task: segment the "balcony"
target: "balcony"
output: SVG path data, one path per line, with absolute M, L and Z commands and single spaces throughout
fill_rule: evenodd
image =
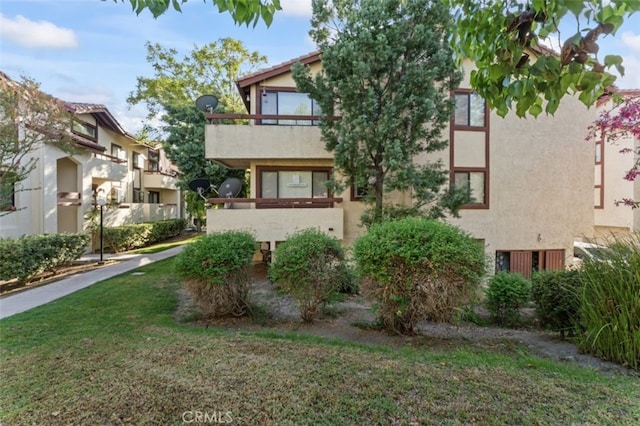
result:
M 162 189 L 177 190 L 177 180 L 175 175 L 157 171 L 144 171 L 144 188 L 149 189 Z
M 249 168 L 251 161 L 261 160 L 314 159 L 333 159 L 333 155 L 326 151 L 318 126 L 306 125 L 260 125 L 261 120 L 298 120 L 306 123 L 319 117 L 305 116 L 230 114 L 206 114 L 212 124 L 206 125 L 205 142 L 205 157 L 231 168 Z M 237 124 L 215 124 L 221 119 L 249 119 L 251 124 L 247 125 Z
M 285 240 L 295 231 L 307 228 L 316 228 L 339 240 L 344 240 L 344 213 L 341 203 L 343 198 L 309 199 L 235 199 L 216 198 L 207 200 L 212 204 L 225 203 L 225 208 L 211 208 L 207 210 L 207 232 L 221 232 L 229 230 L 251 230 L 254 234 L 257 241 L 276 242 Z M 280 204 L 284 207 L 264 208 L 255 208 L 261 205 L 275 206 Z M 317 206 L 326 208 L 313 208 Z
M 105 154 L 95 153 L 88 161 L 85 166 L 87 171 L 93 179 L 103 179 L 109 181 L 121 181 L 127 178 L 128 166 L 127 161 Z

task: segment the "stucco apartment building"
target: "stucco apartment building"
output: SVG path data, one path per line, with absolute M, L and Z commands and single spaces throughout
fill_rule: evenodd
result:
M 593 188 L 593 146 L 585 141 L 587 128 L 595 115 L 576 99 L 565 96 L 555 116 L 521 119 L 512 114 L 502 118 L 489 110 L 484 101 L 470 89 L 469 81 L 466 77 L 454 95 L 457 109 L 449 125 L 450 144 L 447 150 L 429 155 L 431 160 L 441 158 L 450 172 L 451 182 L 471 190 L 476 201 L 461 210 L 459 218 L 448 218 L 449 222 L 463 228 L 484 244 L 486 252 L 495 260 L 496 270 L 519 272 L 528 277 L 533 270 L 560 269 L 572 261 L 574 239 L 592 235 L 594 223 Z M 211 121 L 206 130 L 206 157 L 230 168 L 247 169 L 251 177 L 250 199 L 238 200 L 229 208 L 214 208 L 207 211 L 208 230 L 212 232 L 227 229 L 251 229 L 265 248 L 272 249 L 298 228 L 316 227 L 350 245 L 364 230 L 359 224 L 361 215 L 366 207 L 358 195 L 358 188 L 351 187 L 340 194 L 329 194 L 323 183 L 332 174 L 333 154 L 327 151 L 313 116 L 317 110 L 312 100 L 304 93 L 298 93 L 290 71 L 292 64 L 299 61 L 311 67 L 312 73 L 321 69 L 321 54 L 316 52 L 239 79 L 237 85 L 244 100 L 250 125 L 217 124 L 216 119 L 229 116 L 208 114 Z M 388 202 L 405 203 L 411 198 L 404 194 L 390 194 Z M 467 77 L 472 65 L 465 62 L 464 70 Z
M 13 196 L 1 201 L 3 213 L 0 217 L 0 237 L 17 237 L 30 234 L 73 232 L 84 232 L 89 226 L 88 216 L 96 209 L 96 199 L 103 196 L 108 204 L 104 209 L 104 225 L 109 226 L 177 218 L 181 216 L 181 194 L 176 184 L 177 171 L 159 148 L 142 143 L 126 131 L 104 105 L 64 102 L 65 108 L 74 115 L 75 120 L 70 130 L 77 152 L 71 154 L 49 144 L 43 144 L 30 155 L 37 157 L 36 167 L 23 182 L 16 184 L 28 190 L 14 190 Z M 0 73 L 0 78 L 9 79 L 5 74 Z M 21 127 L 18 132 L 29 131 Z
M 613 234 L 622 235 L 631 233 L 640 230 L 640 209 L 633 209 L 629 206 L 616 203 L 625 199 L 632 200 L 640 200 L 640 183 L 638 179 L 631 181 L 624 179 L 628 171 L 634 168 L 638 158 L 635 152 L 639 148 L 640 140 L 630 135 L 615 141 L 606 141 L 604 137 L 600 140 L 595 140 L 594 191 L 595 221 L 595 231 L 596 237 L 604 237 L 605 239 Z M 597 112 L 611 110 L 614 106 L 611 97 L 605 97 L 598 103 Z M 619 94 L 627 98 L 640 98 L 640 90 L 617 90 Z

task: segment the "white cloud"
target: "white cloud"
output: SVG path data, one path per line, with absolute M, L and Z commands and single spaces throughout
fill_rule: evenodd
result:
M 636 51 L 640 52 L 640 35 L 636 35 L 636 34 L 627 31 L 622 34 L 621 39 L 624 45 L 633 50 Z
M 618 77 L 615 83 L 616 86 L 622 89 L 640 89 L 640 61 L 636 57 L 628 56 L 623 56 L 623 65 L 625 69 L 625 73 L 624 77 Z
M 275 13 L 280 13 L 289 15 L 304 16 L 312 16 L 312 11 L 311 0 L 281 0 L 282 10 Z
M 73 30 L 59 27 L 52 23 L 47 21 L 32 21 L 20 15 L 12 19 L 4 16 L 0 13 L 0 38 L 9 40 L 24 47 L 37 48 L 41 47 L 58 49 L 75 48 L 79 46 L 79 42 Z

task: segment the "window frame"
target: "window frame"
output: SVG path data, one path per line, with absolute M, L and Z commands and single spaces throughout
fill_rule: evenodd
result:
M 150 148 L 148 152 L 147 167 L 147 171 L 158 172 L 160 171 L 160 155 L 159 151 Z
M 147 197 L 148 199 L 148 203 L 151 204 L 159 204 L 161 203 L 160 198 L 160 192 L 158 191 L 148 191 Z
M 490 120 L 489 109 L 486 101 L 484 101 L 484 125 L 480 126 L 460 125 L 455 123 L 455 112 L 452 114 L 449 127 L 450 131 L 449 157 L 450 171 L 450 185 L 456 185 L 455 176 L 456 173 L 472 172 L 480 172 L 484 173 L 484 198 L 483 202 L 478 202 L 468 203 L 462 206 L 461 209 L 490 209 L 490 203 Z M 483 167 L 455 166 L 455 136 L 457 132 L 480 132 L 484 134 L 484 150 L 485 154 Z M 457 95 L 466 95 L 470 97 L 476 91 L 462 88 L 451 92 L 454 103 Z
M 278 99 L 280 92 L 281 93 L 306 95 L 310 102 L 310 107 L 311 113 L 308 117 L 315 117 L 321 115 L 321 110 L 316 114 L 314 111 L 314 107 L 319 108 L 318 103 L 307 93 L 303 92 L 299 92 L 295 89 L 297 88 L 283 87 L 257 86 L 257 97 L 259 101 L 257 104 L 258 115 L 298 115 L 296 114 L 279 114 L 280 101 L 276 99 L 276 114 L 268 114 L 264 112 L 263 105 L 263 97 L 271 94 L 275 94 Z M 277 125 L 304 126 L 316 126 L 319 124 L 319 120 L 308 119 L 310 120 L 298 119 L 300 120 L 286 119 L 281 120 L 275 119 L 261 119 L 259 124 L 272 126 Z M 300 122 L 308 122 L 308 124 L 302 123 Z
M 486 101 L 482 97 L 483 103 L 483 125 L 480 126 L 471 124 L 471 97 L 478 93 L 470 89 L 458 89 L 453 92 L 454 108 L 454 112 L 452 118 L 452 123 L 454 128 L 464 130 L 486 130 L 488 126 L 489 109 Z M 455 103 L 457 96 L 467 96 L 467 112 L 466 110 L 467 119 L 466 124 L 458 124 L 456 121 L 456 112 Z
M 79 119 L 74 119 L 71 125 L 71 129 L 72 133 L 77 135 L 91 140 L 97 143 L 98 137 L 98 130 L 97 126 Z M 91 132 L 87 132 L 88 129 L 91 129 Z
M 263 198 L 262 194 L 263 188 L 263 172 L 278 172 L 278 183 L 279 181 L 279 172 L 289 172 L 293 171 L 308 172 L 312 172 L 311 184 L 313 185 L 313 172 L 323 172 L 327 174 L 327 178 L 330 179 L 332 175 L 332 168 L 327 166 L 302 166 L 298 167 L 294 166 L 256 166 L 256 194 L 258 199 Z M 313 202 L 314 199 L 326 197 L 313 197 L 314 188 L 312 186 L 311 190 L 312 196 L 308 198 L 304 197 L 302 199 L 309 200 L 310 204 L 295 204 L 295 207 L 306 208 L 312 208 L 333 207 L 333 203 L 325 203 Z M 287 203 L 276 203 L 270 204 L 261 203 L 256 205 L 256 208 L 272 208 L 293 207 L 294 205 Z M 326 198 L 332 198 L 332 194 L 328 186 L 326 189 L 327 194 Z M 290 197 L 281 197 L 285 199 Z

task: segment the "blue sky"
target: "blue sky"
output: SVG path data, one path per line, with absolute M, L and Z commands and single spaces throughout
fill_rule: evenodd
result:
M 236 25 L 228 14 L 218 14 L 211 1 L 192 0 L 184 5 L 182 14 L 171 10 L 156 20 L 146 11 L 137 17 L 128 3 L 96 0 L 0 0 L 0 69 L 16 80 L 24 74 L 40 82 L 44 91 L 64 100 L 104 104 L 129 132 L 136 133 L 146 113 L 143 106 L 127 107 L 126 98 L 135 88 L 136 76 L 152 77 L 153 71 L 146 61 L 145 41 L 158 43 L 186 54 L 196 45 L 201 46 L 225 37 L 241 40 L 250 51 L 257 51 L 267 56 L 271 66 L 316 50 L 309 36 L 311 9 L 311 0 L 281 0 L 284 9 L 278 13 L 269 29 L 261 22 L 255 28 Z M 626 76 L 617 82 L 620 88 L 640 88 L 640 14 L 627 21 L 614 37 L 608 36 L 600 42 L 601 54 L 619 54 L 623 56 L 627 70 Z

